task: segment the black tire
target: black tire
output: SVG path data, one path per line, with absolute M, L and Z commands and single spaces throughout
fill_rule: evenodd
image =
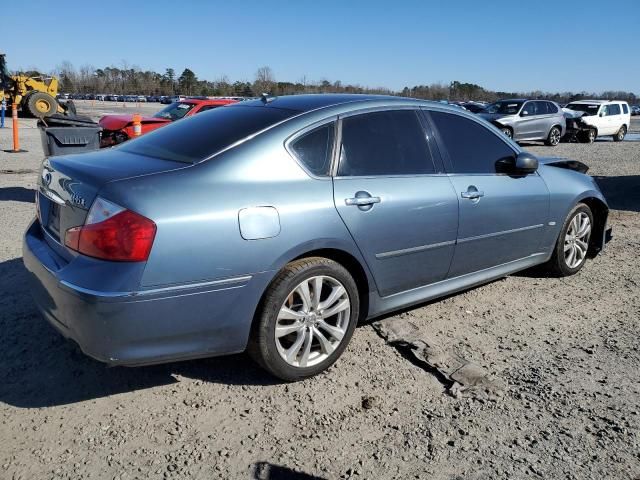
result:
M 586 131 L 582 132 L 581 131 L 580 140 L 583 143 L 594 143 L 596 138 L 597 138 L 597 130 L 592 128 Z
M 49 95 L 43 92 L 35 92 L 30 94 L 29 94 L 26 100 L 26 109 L 29 114 L 37 118 L 41 118 L 50 116 L 57 112 L 58 105 L 56 99 Z
M 613 137 L 614 142 L 618 142 L 623 141 L 625 136 L 627 132 L 626 127 L 623 125 L 619 130 Z
M 550 130 L 546 140 L 545 139 L 545 144 L 548 146 L 557 146 L 560 142 L 562 134 L 560 127 L 554 126 Z
M 589 219 L 591 227 L 591 232 L 593 232 L 593 215 L 590 208 L 585 203 L 578 203 L 571 211 L 568 215 L 564 223 L 559 235 L 551 257 L 544 266 L 546 271 L 553 276 L 561 277 L 573 275 L 582 269 L 589 255 L 585 254 L 578 266 L 570 267 L 567 263 L 564 250 L 567 233 L 574 218 L 578 215 L 582 213 L 586 214 Z M 590 236 L 587 240 L 587 244 L 590 242 Z
M 341 265 L 329 259 L 321 257 L 310 257 L 289 263 L 276 277 L 267 290 L 264 296 L 254 322 L 248 347 L 248 353 L 258 364 L 273 375 L 285 381 L 297 381 L 314 376 L 329 368 L 340 357 L 354 332 L 359 316 L 359 296 L 356 284 L 349 272 Z M 309 367 L 302 367 L 289 364 L 280 354 L 276 343 L 275 330 L 279 312 L 293 296 L 293 290 L 305 280 L 319 276 L 324 276 L 333 278 L 345 288 L 350 304 L 350 310 L 344 335 L 335 349 L 321 362 Z

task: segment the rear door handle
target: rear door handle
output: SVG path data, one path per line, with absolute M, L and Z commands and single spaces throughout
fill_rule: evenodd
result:
M 345 204 L 349 206 L 367 206 L 382 202 L 381 201 L 380 197 L 375 197 L 357 197 L 349 198 L 345 199 Z

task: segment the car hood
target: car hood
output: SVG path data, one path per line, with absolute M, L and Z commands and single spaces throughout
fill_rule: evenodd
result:
M 119 130 L 125 128 L 133 122 L 133 114 L 120 114 L 118 115 L 108 115 L 101 118 L 98 124 L 105 130 L 112 130 L 110 131 Z M 141 119 L 142 124 L 162 124 L 172 122 L 168 119 L 147 116 L 143 116 Z
M 486 120 L 490 122 L 509 117 L 513 117 L 514 115 L 509 114 L 491 113 L 483 113 L 481 112 L 477 114 L 477 115 Z
M 589 168 L 586 164 L 578 161 L 560 157 L 537 157 L 539 164 L 572 170 L 582 173 L 586 173 Z

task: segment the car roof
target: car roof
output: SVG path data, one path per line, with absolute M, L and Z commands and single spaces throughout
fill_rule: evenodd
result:
M 585 99 L 581 99 L 583 100 L 578 100 L 570 102 L 568 103 L 573 104 L 597 104 L 620 103 L 626 103 L 625 101 L 619 100 L 600 100 L 592 99 L 594 100 Z
M 345 94 L 303 94 L 299 95 L 293 95 L 266 97 L 264 99 L 250 100 L 238 103 L 237 106 L 256 106 L 275 108 L 294 111 L 302 113 L 327 107 L 343 105 L 349 103 L 382 101 L 391 103 L 412 102 L 420 102 L 420 100 L 413 99 L 388 95 Z
M 225 105 L 235 103 L 237 103 L 237 100 L 229 99 L 201 99 L 187 98 L 180 101 L 180 103 L 188 103 L 198 105 Z

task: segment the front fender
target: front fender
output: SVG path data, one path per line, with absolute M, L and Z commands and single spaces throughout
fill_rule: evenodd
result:
M 588 204 L 594 213 L 595 220 L 592 249 L 591 253 L 596 254 L 602 249 L 606 232 L 606 226 L 609 208 L 606 200 L 593 178 L 580 172 L 565 168 L 560 168 L 550 165 L 541 164 L 538 172 L 546 183 L 550 193 L 550 203 L 549 228 L 542 244 L 544 250 L 551 253 L 564 223 L 570 211 L 574 208 L 576 204 L 582 202 Z

